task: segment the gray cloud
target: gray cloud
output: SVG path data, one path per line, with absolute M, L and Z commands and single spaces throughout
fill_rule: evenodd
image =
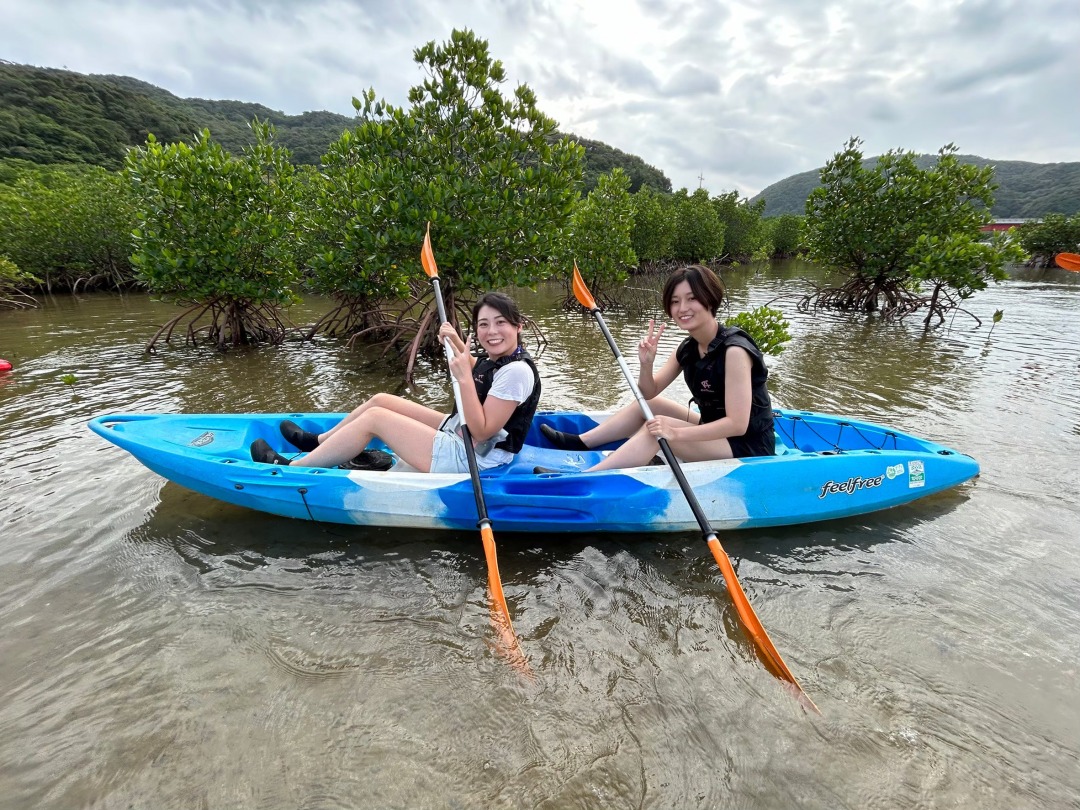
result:
M 682 65 L 672 77 L 664 86 L 662 92 L 669 97 L 692 97 L 712 94 L 717 92 L 721 87 L 717 76 L 692 65 Z
M 1079 159 L 1075 135 L 1080 129 L 1075 60 L 1080 23 L 1074 0 L 898 0 L 888 3 L 865 0 L 652 0 L 572 5 L 552 0 L 246 0 L 159 0 L 153 4 L 124 0 L 0 0 L 0 59 L 92 73 L 128 74 L 184 96 L 248 100 L 293 114 L 318 108 L 352 115 L 350 99 L 370 86 L 394 104 L 405 104 L 407 89 L 424 78 L 411 54 L 428 40 L 445 41 L 453 28 L 473 28 L 507 69 L 509 88 L 524 80 L 536 91 L 542 109 L 567 130 L 637 155 L 667 173 L 675 187 L 697 188 L 700 174 L 712 192 L 736 189 L 747 196 L 788 175 L 820 166 L 852 135 L 863 137 L 868 155 L 896 147 L 931 152 L 951 140 L 964 152 L 992 158 L 1049 162 Z

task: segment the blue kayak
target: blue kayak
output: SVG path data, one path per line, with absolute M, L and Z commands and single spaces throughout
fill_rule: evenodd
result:
M 252 462 L 248 446 L 263 437 L 277 451 L 289 457 L 299 454 L 279 434 L 279 421 L 290 419 L 311 432 L 325 432 L 345 414 L 111 414 L 92 419 L 90 428 L 168 480 L 208 496 L 240 506 L 297 519 L 359 525 L 469 530 L 476 527 L 475 503 L 469 475 L 420 473 L 399 462 L 386 471 L 285 467 Z M 689 463 L 681 465 L 705 513 L 716 530 L 795 524 L 864 514 L 910 502 L 961 484 L 979 474 L 977 461 L 950 448 L 867 422 L 801 411 L 776 410 L 776 456 Z M 488 512 L 496 530 L 527 532 L 695 532 L 699 527 L 669 467 L 661 465 L 583 474 L 616 444 L 583 452 L 554 449 L 538 430 L 543 422 L 565 432 L 582 433 L 607 415 L 602 413 L 538 412 L 522 450 L 511 464 L 481 474 Z M 560 470 L 555 473 L 533 474 L 536 465 Z

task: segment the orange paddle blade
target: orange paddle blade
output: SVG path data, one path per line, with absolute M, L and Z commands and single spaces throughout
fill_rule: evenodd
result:
M 492 600 L 492 617 L 498 630 L 501 642 L 515 668 L 531 677 L 532 675 L 512 625 L 509 609 L 505 597 L 498 568 L 496 549 L 492 528 L 486 523 L 480 527 L 481 538 L 487 564 L 489 592 Z
M 582 306 L 592 311 L 597 309 L 595 302 L 589 290 L 585 284 L 581 276 L 575 260 L 573 269 L 572 284 L 572 288 L 575 296 Z
M 430 237 L 430 222 L 428 222 L 422 245 L 421 256 L 421 263 L 426 274 L 431 278 L 438 278 L 438 270 L 431 246 Z
M 1080 272 L 1080 255 L 1071 253 L 1059 253 L 1055 258 L 1056 263 L 1060 268 L 1076 272 Z
M 773 675 L 792 684 L 800 699 L 816 712 L 821 713 L 813 702 L 805 693 L 795 677 L 786 665 L 750 603 L 734 571 L 729 558 L 716 537 L 711 537 L 707 543 L 721 571 L 730 596 L 745 630 L 766 667 Z
M 508 607 L 506 603 L 498 567 L 495 543 L 492 530 L 490 525 L 483 525 L 481 529 L 481 537 L 487 563 L 489 584 L 492 599 L 495 605 L 503 615 L 506 624 L 512 632 L 512 627 Z

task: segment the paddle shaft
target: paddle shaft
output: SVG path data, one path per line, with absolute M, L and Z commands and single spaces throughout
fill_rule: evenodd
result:
M 740 584 L 729 559 L 695 495 L 666 439 L 659 438 L 658 443 L 671 470 L 683 493 L 715 560 L 720 568 L 727 588 L 743 625 L 766 667 L 777 677 L 792 684 L 797 696 L 817 713 L 817 707 L 805 693 L 783 660 L 754 611 Z M 646 420 L 651 420 L 654 416 L 622 355 L 601 314 L 584 285 L 580 281 L 579 300 L 593 315 L 618 362 L 625 378 L 633 393 Z
M 491 526 L 487 511 L 479 476 L 479 470 L 469 429 L 466 423 L 459 382 L 452 372 L 449 372 L 457 411 L 461 418 L 461 432 L 473 487 L 478 516 L 478 527 L 482 530 Z M 446 324 L 447 316 L 441 292 L 439 279 L 436 275 L 432 279 L 440 324 Z M 454 358 L 454 352 L 449 338 L 442 341 L 448 364 Z
M 461 422 L 461 432 L 477 510 L 479 528 L 487 566 L 489 591 L 492 599 L 492 617 L 512 662 L 518 670 L 531 679 L 532 675 L 513 628 L 498 569 L 497 554 L 492 526 L 487 513 L 475 452 L 465 416 L 460 385 L 450 367 L 449 374 L 453 390 L 455 403 Z M 440 325 L 448 323 L 440 285 L 437 266 L 430 245 L 430 222 L 422 243 L 421 262 L 423 268 L 432 281 Z M 452 366 L 454 351 L 451 341 L 447 338 L 443 342 L 448 366 Z
M 686 498 L 707 542 L 716 536 L 666 439 L 660 438 L 658 442 L 661 450 Z M 654 419 L 654 415 L 634 379 L 631 371 L 598 309 L 592 309 L 591 311 L 616 359 L 646 420 Z
M 714 532 L 666 439 L 660 438 L 658 442 L 661 450 L 686 498 L 707 542 L 717 537 Z M 591 313 L 597 322 L 626 379 L 646 421 L 653 419 L 654 415 L 634 379 L 631 371 L 598 309 L 590 309 Z

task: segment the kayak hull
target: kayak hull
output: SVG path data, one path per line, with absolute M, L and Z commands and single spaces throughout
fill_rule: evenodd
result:
M 236 505 L 296 519 L 356 525 L 465 530 L 476 528 L 476 507 L 469 475 L 418 473 L 400 462 L 381 472 L 265 465 L 250 460 L 249 444 L 260 437 L 286 456 L 298 454 L 280 435 L 278 422 L 288 418 L 310 431 L 324 432 L 344 414 L 292 414 L 111 414 L 95 418 L 88 426 L 164 478 L 210 497 Z M 706 515 L 716 530 L 778 526 L 860 515 L 910 502 L 968 481 L 980 472 L 976 461 L 947 447 L 866 422 L 808 412 L 776 410 L 777 456 L 690 463 L 681 466 Z M 591 473 L 581 473 L 615 445 L 583 452 L 561 451 L 550 446 L 537 429 L 542 422 L 576 434 L 596 424 L 605 414 L 539 411 L 522 450 L 513 463 L 481 474 L 488 515 L 499 532 L 685 532 L 699 527 L 670 469 L 664 465 Z M 537 465 L 560 470 L 556 473 L 534 475 Z

